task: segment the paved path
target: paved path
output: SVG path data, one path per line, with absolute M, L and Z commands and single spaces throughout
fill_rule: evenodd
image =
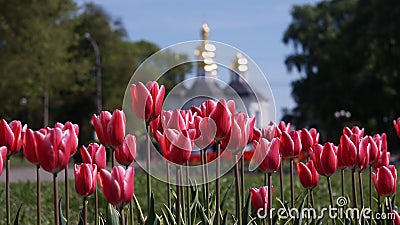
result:
M 36 181 L 36 168 L 34 167 L 19 167 L 15 168 L 11 168 L 10 175 L 10 182 L 29 181 Z M 53 180 L 53 176 L 52 174 L 41 169 L 40 172 L 41 181 L 51 181 Z M 70 164 L 68 172 L 68 176 L 73 179 L 73 166 L 71 165 Z M 0 182 L 5 182 L 6 177 L 5 172 L 5 168 L 4 168 L 1 176 L 0 177 Z M 59 180 L 64 179 L 64 171 L 63 171 L 58 174 L 58 178 Z

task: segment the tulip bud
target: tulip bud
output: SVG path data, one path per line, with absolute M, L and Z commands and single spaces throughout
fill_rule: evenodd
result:
M 132 135 L 128 134 L 125 138 L 124 142 L 119 146 L 116 148 L 115 153 L 115 158 L 119 164 L 126 166 L 128 166 L 132 164 L 136 156 L 136 137 Z
M 400 117 L 398 117 L 397 120 L 393 120 L 393 124 L 397 135 L 400 139 Z
M 263 186 L 259 188 L 250 188 L 250 195 L 252 207 L 254 212 L 259 213 L 264 212 L 270 208 L 270 205 L 268 197 L 268 188 L 267 186 Z M 272 185 L 271 188 L 271 193 L 273 196 L 274 189 Z
M 299 180 L 303 187 L 307 189 L 311 189 L 317 186 L 319 181 L 319 174 L 318 174 L 314 165 L 313 161 L 309 161 L 305 164 L 301 162 L 297 164 L 297 171 Z
M 266 173 L 270 173 L 275 172 L 280 168 L 281 162 L 281 158 L 279 152 L 279 145 L 280 143 L 278 138 L 274 138 L 270 143 L 266 138 L 261 138 L 259 143 L 255 143 L 255 149 L 253 157 L 249 168 L 250 170 L 254 170 L 255 168 L 259 168 L 262 172 Z
M 89 147 L 82 146 L 80 150 L 83 163 L 96 164 L 99 171 L 106 168 L 106 151 L 104 146 L 103 145 L 99 145 L 96 143 L 91 143 L 87 146 Z
M 109 203 L 115 206 L 119 206 L 124 205 L 128 203 L 132 200 L 134 192 L 134 168 L 129 166 L 126 170 L 121 166 L 116 166 L 112 169 L 111 173 L 104 169 L 100 170 L 98 178 L 99 184 L 106 199 Z
M 131 85 L 130 90 L 132 98 L 132 107 L 135 113 L 138 118 L 143 120 L 147 123 L 151 122 L 154 119 L 159 115 L 160 115 L 165 92 L 165 89 L 163 85 L 159 86 L 157 82 L 153 81 L 149 81 L 146 85 L 140 82 Z
M 11 121 L 9 124 L 3 119 L 1 120 L 0 121 L 0 146 L 6 146 L 7 148 L 7 156 L 10 156 L 15 154 L 18 153 L 21 148 L 22 144 L 21 134 L 22 130 L 22 126 L 20 121 L 16 120 Z
M 397 172 L 396 168 L 392 165 L 388 166 L 382 166 L 376 169 L 376 173 L 372 173 L 372 178 L 376 189 L 379 195 L 384 197 L 389 196 L 395 193 L 396 189 L 397 179 Z
M 86 197 L 90 195 L 96 190 L 97 172 L 97 166 L 95 165 L 83 163 L 84 164 L 79 165 L 75 164 L 74 171 L 75 191 L 80 195 Z
M 316 169 L 319 174 L 325 176 L 330 176 L 334 173 L 336 172 L 338 166 L 337 153 L 337 147 L 332 144 L 333 143 L 326 142 L 323 147 L 319 144 L 314 146 L 314 151 L 315 152 L 311 153 L 311 158 L 313 161 Z
M 1 146 L 0 149 L 0 174 L 1 176 L 2 172 L 4 166 L 4 163 L 6 159 L 7 151 L 7 147 L 5 146 Z

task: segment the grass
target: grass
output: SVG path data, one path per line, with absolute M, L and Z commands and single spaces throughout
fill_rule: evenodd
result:
M 11 183 L 11 197 L 12 217 L 14 217 L 19 206 L 22 205 L 19 223 L 21 224 L 28 225 L 36 223 L 36 182 L 19 182 L 17 183 Z M 42 206 L 42 225 L 53 224 L 53 189 L 52 182 L 42 182 L 41 186 L 42 190 L 41 198 Z M 81 210 L 82 198 L 75 193 L 73 180 L 70 181 L 70 225 L 78 224 L 78 216 Z M 146 177 L 144 173 L 139 172 L 135 174 L 135 193 L 145 214 L 147 206 L 146 195 Z M 321 176 L 319 185 L 314 189 L 316 208 L 325 207 L 329 206 L 329 198 L 326 178 Z M 167 203 L 166 184 L 162 182 L 153 179 L 152 185 L 155 198 L 155 207 L 158 213 L 160 213 L 164 203 Z M 258 187 L 264 185 L 264 175 L 260 173 L 246 173 L 245 179 L 246 189 L 246 196 L 250 187 Z M 0 224 L 5 224 L 5 218 L 6 212 L 5 207 L 5 183 L 0 183 Z M 333 193 L 335 201 L 341 194 L 340 173 L 336 173 L 332 177 Z M 279 174 L 272 175 L 272 182 L 275 187 L 273 206 L 279 208 L 278 201 L 274 198 L 280 198 L 279 178 Z M 229 173 L 222 177 L 221 182 L 222 193 L 225 193 L 230 184 L 233 184 L 234 180 L 232 173 Z M 225 207 L 231 215 L 234 215 L 235 205 L 234 195 L 234 190 L 232 189 Z M 363 173 L 363 179 L 365 202 L 365 206 L 369 205 L 368 183 L 369 173 L 367 171 Z M 94 199 L 92 195 L 89 199 L 88 211 L 89 209 L 89 224 L 93 224 L 94 204 Z M 290 191 L 289 174 L 284 175 L 285 199 L 290 200 Z M 346 170 L 346 193 L 351 199 L 351 173 Z M 105 216 L 105 207 L 106 201 L 100 192 L 99 196 L 100 212 Z M 295 194 L 297 195 L 304 191 L 298 180 L 297 175 L 295 175 Z M 60 197 L 64 197 L 64 184 L 60 181 L 59 186 Z M 210 190 L 214 190 L 214 183 L 212 183 Z M 399 203 L 397 199 L 396 206 Z M 62 211 L 65 212 L 65 207 Z M 62 200 L 64 205 L 64 198 Z M 358 194 L 357 198 L 360 199 Z

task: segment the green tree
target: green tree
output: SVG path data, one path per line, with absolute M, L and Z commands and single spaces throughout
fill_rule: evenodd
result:
M 400 114 L 399 92 L 400 88 L 399 68 L 400 54 L 400 31 L 395 28 L 400 26 L 400 21 L 398 15 L 400 11 L 400 2 L 393 0 L 380 1 L 376 0 L 336 0 L 332 1 L 323 1 L 315 5 L 294 6 L 292 13 L 293 20 L 288 27 L 283 38 L 284 43 L 292 45 L 295 51 L 286 58 L 285 63 L 290 72 L 295 67 L 302 76 L 292 84 L 292 94 L 297 105 L 286 117 L 300 127 L 305 126 L 316 126 L 322 131 L 324 137 L 336 140 L 344 125 L 358 125 L 367 128 L 368 132 L 382 132 L 391 129 L 391 120 Z M 351 118 L 335 118 L 334 113 L 343 109 L 351 113 Z

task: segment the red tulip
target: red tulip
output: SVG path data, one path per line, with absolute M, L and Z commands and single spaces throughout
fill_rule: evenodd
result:
M 252 159 L 254 155 L 255 151 L 254 149 L 250 150 L 247 150 L 243 151 L 243 158 L 245 162 L 251 162 Z
M 319 181 L 320 176 L 319 175 L 317 172 L 315 167 L 313 161 L 310 160 L 305 164 L 301 162 L 297 164 L 297 171 L 299 180 L 303 187 L 307 189 L 311 189 L 317 186 Z
M 21 122 L 17 120 L 14 120 L 8 124 L 3 118 L 0 122 L 0 146 L 6 146 L 7 148 L 7 156 L 10 156 L 15 154 L 18 153 L 21 148 L 22 144 L 22 137 L 21 139 L 22 127 Z
M 211 113 L 209 117 L 214 120 L 217 129 L 215 137 L 215 139 L 219 141 L 220 140 L 224 139 L 228 135 L 231 128 L 231 117 L 234 112 L 232 110 L 232 107 L 234 111 L 235 106 L 233 101 L 230 101 L 226 102 L 225 99 L 221 99 L 217 104 Z
M 340 143 L 338 147 L 337 156 L 338 163 L 339 168 L 352 167 L 356 164 L 357 160 L 357 156 L 358 148 L 350 139 L 347 135 L 342 135 L 340 139 Z
M 5 146 L 1 146 L 0 149 L 0 175 L 2 174 L 3 166 L 4 166 L 4 162 L 6 159 L 7 151 L 7 147 Z
M 136 156 L 136 137 L 130 134 L 128 134 L 125 138 L 124 142 L 119 146 L 116 148 L 115 153 L 115 158 L 119 164 L 126 166 L 128 166 L 132 164 Z
M 90 195 L 96 190 L 97 174 L 97 166 L 95 165 L 83 163 L 83 164 L 79 165 L 75 164 L 74 171 L 74 173 L 75 189 L 78 194 L 85 197 Z
M 250 188 L 250 195 L 252 207 L 254 212 L 258 213 L 265 212 L 265 210 L 269 209 L 270 205 L 268 198 L 268 188 L 267 186 L 263 186 L 259 188 Z M 274 189 L 272 185 L 271 187 L 271 192 L 273 196 Z
M 396 225 L 400 225 L 400 216 L 397 211 L 393 210 L 392 211 L 393 216 L 394 214 L 393 223 L 391 224 Z
M 356 167 L 357 171 L 360 171 L 367 168 L 369 164 L 369 155 L 371 147 L 370 143 L 369 142 L 369 136 L 364 136 L 366 137 L 362 138 L 358 149 L 357 160 L 356 160 L 357 162 Z
M 26 159 L 30 162 L 34 164 L 38 165 L 39 163 L 38 155 L 36 138 L 34 130 L 28 129 L 27 125 L 24 125 L 22 135 L 22 139 L 23 153 Z
M 165 158 L 177 164 L 183 165 L 190 157 L 193 147 L 193 143 L 191 139 L 186 135 L 184 133 L 174 129 L 166 129 L 164 132 L 163 136 L 163 140 L 162 144 L 163 154 Z
M 285 131 L 283 132 L 282 133 L 280 141 L 280 151 L 284 159 L 288 159 L 292 158 L 297 157 L 300 151 L 301 147 L 301 142 L 300 135 L 298 131 L 293 130 L 289 133 Z
M 371 137 L 369 137 L 369 142 L 370 146 L 369 151 L 369 164 L 371 165 L 375 164 L 378 160 L 380 156 L 382 148 L 382 140 L 379 134 L 375 134 L 373 138 Z
M 311 128 L 308 132 L 308 130 L 304 128 L 300 131 L 301 145 L 302 143 L 301 153 L 306 156 L 308 156 L 312 151 L 312 147 L 313 149 L 314 145 L 318 144 L 319 140 L 319 134 L 315 128 Z
M 261 132 L 261 128 L 258 128 L 254 127 L 253 130 L 253 136 L 250 140 L 251 142 L 254 141 L 259 141 L 259 138 L 260 140 L 262 134 Z
M 319 144 L 314 146 L 314 151 L 315 152 L 311 153 L 311 158 L 313 161 L 316 169 L 319 174 L 325 176 L 330 176 L 334 173 L 336 172 L 338 166 L 337 153 L 337 147 L 332 144 L 333 143 L 326 142 L 323 147 Z
M 159 86 L 157 82 L 153 81 L 149 81 L 146 85 L 140 82 L 131 85 L 130 90 L 132 98 L 132 107 L 135 113 L 138 118 L 143 120 L 147 123 L 154 119 L 159 115 L 160 115 L 165 92 L 165 89 L 163 85 Z
M 378 168 L 377 167 L 376 173 L 372 173 L 372 177 L 375 187 L 377 191 L 380 196 L 389 196 L 395 193 L 396 189 L 397 177 L 397 172 L 396 168 L 392 165 L 388 166 L 382 166 Z
M 386 151 L 388 150 L 383 150 L 380 154 L 380 156 L 376 163 L 374 164 L 373 165 L 373 166 L 375 170 L 380 167 L 383 166 L 388 166 L 390 161 L 390 152 Z
M 292 124 L 288 123 L 286 125 L 284 121 L 281 121 L 278 126 L 279 130 L 282 132 L 290 132 L 290 129 L 291 125 Z
M 355 126 L 351 129 L 347 127 L 346 126 L 343 130 L 343 134 L 349 136 L 349 137 L 353 134 L 360 136 L 358 137 L 363 137 L 364 135 L 364 128 L 361 129 L 357 126 Z
M 262 172 L 266 173 L 270 173 L 275 172 L 280 168 L 281 162 L 281 158 L 279 152 L 279 147 L 280 143 L 278 138 L 274 138 L 271 142 L 264 138 L 260 138 L 259 143 L 255 142 L 254 145 L 255 145 L 255 149 L 251 164 L 252 163 L 256 163 L 256 165 Z
M 217 104 L 218 103 L 212 100 L 207 100 L 201 104 L 200 108 L 201 114 L 199 114 L 203 117 L 209 117 L 210 115 L 214 110 Z
M 398 117 L 397 120 L 393 120 L 393 124 L 396 131 L 397 136 L 400 138 L 400 117 Z
M 79 127 L 77 124 L 74 124 L 68 121 L 64 124 L 57 122 L 54 127 L 56 128 L 60 128 L 63 131 L 69 130 L 70 132 L 74 132 L 77 138 L 73 140 L 75 140 L 77 141 L 73 143 L 71 143 L 72 145 L 71 157 L 72 156 L 76 153 L 78 145 Z
M 98 138 L 101 144 L 107 147 L 114 147 L 119 146 L 123 142 L 125 135 L 125 127 L 126 121 L 124 112 L 120 110 L 116 109 L 112 115 L 107 111 L 102 111 L 99 116 L 93 115 L 92 118 L 92 122 Z
M 89 147 L 82 146 L 80 150 L 83 163 L 96 164 L 99 171 L 106 168 L 106 151 L 104 146 L 103 145 L 99 145 L 96 143 L 91 143 L 87 146 Z
M 128 203 L 132 200 L 134 192 L 134 188 L 133 184 L 134 178 L 134 168 L 129 166 L 126 170 L 121 166 L 116 166 L 112 169 L 111 173 L 104 169 L 101 169 L 98 178 L 99 184 L 107 201 L 111 204 L 115 206 L 124 205 Z
M 55 127 L 57 128 L 49 129 L 46 134 L 39 132 L 35 133 L 37 143 L 38 155 L 39 162 L 43 169 L 54 174 L 55 174 L 64 169 L 65 169 L 68 164 L 71 154 L 71 152 L 74 152 L 77 144 L 78 143 L 78 139 L 75 132 L 68 129 L 63 131 L 62 129 Z

